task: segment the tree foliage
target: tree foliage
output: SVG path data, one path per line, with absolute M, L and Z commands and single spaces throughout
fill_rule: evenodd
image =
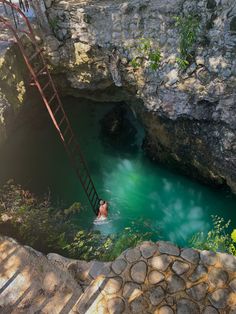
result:
M 159 68 L 161 60 L 161 54 L 160 50 L 156 47 L 155 48 L 153 42 L 148 38 L 140 38 L 137 44 L 136 53 L 137 56 L 132 59 L 131 61 L 131 65 L 134 69 L 135 68 L 141 67 L 143 62 L 145 61 L 147 62 L 149 67 L 154 71 L 155 71 Z
M 195 248 L 200 249 L 210 250 L 216 252 L 216 251 L 225 252 L 235 255 L 236 255 L 236 250 L 235 246 L 236 240 L 236 228 L 230 235 L 229 231 L 229 227 L 231 222 L 229 219 L 226 223 L 224 219 L 220 217 L 215 215 L 216 216 L 212 216 L 213 228 L 206 234 L 202 232 L 200 232 L 194 235 L 190 241 L 190 245 Z
M 177 28 L 179 32 L 180 36 L 179 47 L 179 51 L 180 55 L 176 59 L 176 61 L 181 69 L 185 69 L 189 66 L 190 62 L 193 57 L 193 52 L 194 44 L 196 43 L 197 37 L 199 30 L 199 21 L 200 23 L 199 17 L 190 15 L 191 16 L 179 16 L 175 17 L 175 25 Z

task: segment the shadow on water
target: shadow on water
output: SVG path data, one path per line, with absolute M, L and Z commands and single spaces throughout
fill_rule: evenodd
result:
M 84 205 L 84 209 L 77 219 L 78 227 L 99 230 L 105 234 L 120 232 L 126 227 L 131 227 L 141 232 L 152 230 L 156 231 L 155 239 L 160 238 L 170 240 L 184 246 L 194 232 L 209 230 L 211 222 L 211 215 L 218 215 L 227 219 L 236 220 L 236 198 L 228 192 L 212 189 L 174 173 L 152 162 L 143 154 L 141 147 L 144 133 L 141 127 L 130 112 L 120 115 L 120 122 L 114 120 L 114 124 L 109 124 L 112 119 L 111 109 L 122 105 L 118 104 L 93 103 L 85 100 L 70 98 L 64 99 L 72 124 L 77 135 L 99 194 L 110 202 L 110 218 L 107 224 L 101 225 L 93 224 L 94 218 L 93 213 L 88 204 L 78 180 L 68 161 L 67 157 L 54 129 L 49 121 L 47 113 L 42 109 L 42 104 L 37 104 L 40 108 L 37 117 L 37 124 L 31 123 L 22 125 L 8 141 L 1 152 L 0 159 L 0 166 L 1 182 L 12 177 L 19 183 L 38 193 L 45 193 L 49 188 L 55 201 L 63 201 L 67 206 L 76 201 L 81 201 Z M 108 128 L 113 126 L 115 130 L 118 123 L 117 133 L 112 136 L 105 134 Z M 108 125 L 104 131 L 104 122 L 108 121 Z

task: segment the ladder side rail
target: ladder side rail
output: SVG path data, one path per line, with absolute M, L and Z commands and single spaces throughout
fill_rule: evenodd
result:
M 4 19 L 5 18 L 0 17 L 0 22 L 3 22 L 13 33 L 17 41 L 17 43 L 19 47 L 25 62 L 32 77 L 33 77 L 35 84 L 38 89 L 46 107 L 48 108 L 49 113 L 54 125 L 58 131 L 63 141 L 63 137 L 60 129 L 48 104 L 46 97 L 43 91 L 42 90 L 41 85 L 38 80 L 36 75 L 26 55 L 25 50 L 17 33 L 14 28 L 8 20 Z
M 93 180 L 92 180 L 88 170 L 87 164 L 84 159 L 83 155 L 82 155 L 80 147 L 77 141 L 76 141 L 77 143 L 78 151 L 80 158 L 82 161 L 84 165 L 89 178 L 91 182 L 92 187 L 95 191 L 98 196 L 98 194 L 96 190 L 94 185 Z
M 73 155 L 69 152 L 67 144 L 66 146 L 64 141 L 63 143 L 64 147 L 67 152 L 68 155 L 72 165 L 76 171 L 76 173 L 78 177 L 86 195 L 93 210 L 96 215 L 98 214 L 98 207 L 94 206 L 94 205 L 91 199 L 88 195 L 88 193 L 86 189 L 84 188 L 83 179 L 81 176 L 81 172 L 78 168 L 76 162 L 76 161 Z M 96 189 L 93 190 L 95 191 L 98 201 L 100 200 L 98 195 L 96 191 Z M 92 180 L 91 181 L 92 183 Z
M 6 8 L 6 5 L 10 7 L 12 9 L 10 10 L 15 10 L 21 17 L 25 23 L 27 27 L 29 30 L 30 36 L 31 36 L 33 40 L 34 38 L 34 32 L 27 17 L 26 16 L 19 7 L 15 4 L 7 0 L 0 0 L 0 3 L 3 3 L 4 8 Z M 17 29 L 17 26 L 16 27 Z

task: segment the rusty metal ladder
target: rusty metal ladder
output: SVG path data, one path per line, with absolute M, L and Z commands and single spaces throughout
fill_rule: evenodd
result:
M 42 53 L 43 49 L 39 48 L 32 28 L 28 19 L 18 6 L 6 0 L 0 0 L 0 4 L 4 4 L 4 7 L 9 6 L 11 10 L 15 13 L 13 16 L 19 16 L 13 23 L 7 18 L 0 16 L 0 24 L 11 31 L 14 36 L 31 76 L 31 85 L 35 85 L 37 88 L 47 109 L 53 123 L 60 137 L 78 177 L 86 194 L 93 211 L 97 214 L 100 200 L 82 153 L 78 142 L 73 131 L 67 115 L 64 110 L 63 105 L 50 73 L 46 62 Z M 21 34 L 25 34 L 30 40 L 34 48 L 33 54 L 29 56 L 27 50 L 25 49 L 21 39 Z M 16 20 L 23 19 L 26 28 L 22 29 L 16 25 Z M 41 67 L 36 70 L 34 66 L 34 62 L 36 58 L 40 61 Z M 43 76 L 47 79 L 42 83 L 40 81 Z M 50 91 L 51 95 L 47 95 Z

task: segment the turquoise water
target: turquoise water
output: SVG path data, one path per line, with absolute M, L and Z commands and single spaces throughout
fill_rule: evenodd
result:
M 90 208 L 78 181 L 54 129 L 50 123 L 46 112 L 41 112 L 42 105 L 38 104 L 38 114 L 27 123 L 19 127 L 0 152 L 0 181 L 4 183 L 5 179 L 14 178 L 16 182 L 39 194 L 49 192 L 55 202 L 64 203 L 66 207 L 77 201 L 81 201 L 83 205 L 83 210 L 76 220 L 79 228 L 98 230 L 105 234 L 120 232 L 127 226 L 139 231 L 155 231 L 154 241 L 159 238 L 172 241 L 185 246 L 190 237 L 196 232 L 209 230 L 211 223 L 211 215 L 217 215 L 232 220 L 232 226 L 236 227 L 236 197 L 229 192 L 210 188 L 171 171 L 150 161 L 143 153 L 141 147 L 143 136 L 143 131 L 134 117 L 130 112 L 129 117 L 134 127 L 139 130 L 136 134 L 128 134 L 120 137 L 120 141 L 112 141 L 101 136 L 101 126 L 100 121 L 104 116 L 115 105 L 109 104 L 100 104 L 73 98 L 66 98 L 64 102 L 69 113 L 73 126 L 77 133 L 92 176 L 100 196 L 110 202 L 109 221 L 102 225 L 94 225 L 94 213 Z

